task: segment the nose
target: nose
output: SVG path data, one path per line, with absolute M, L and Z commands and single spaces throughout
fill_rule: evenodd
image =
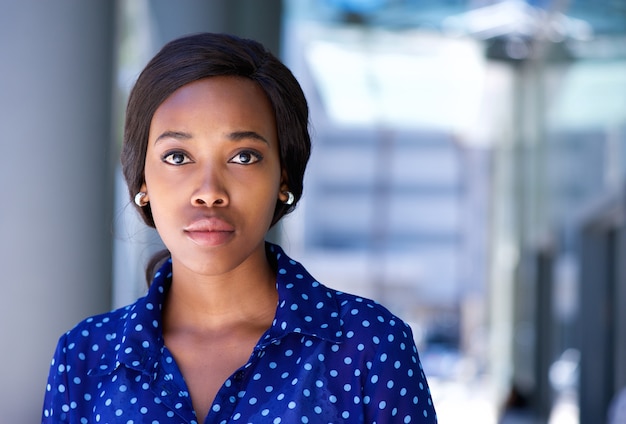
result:
M 216 167 L 208 166 L 202 169 L 198 179 L 197 188 L 193 193 L 191 199 L 192 206 L 206 206 L 210 207 L 219 206 L 226 206 L 229 202 L 229 197 L 224 184 L 224 179 L 220 171 Z

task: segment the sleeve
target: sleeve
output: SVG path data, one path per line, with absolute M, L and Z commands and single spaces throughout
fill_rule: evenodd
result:
M 425 377 L 410 327 L 401 320 L 391 320 L 386 332 L 373 337 L 373 342 L 378 346 L 369 370 L 363 389 L 366 422 L 390 422 L 420 424 L 437 424 L 437 418 L 426 377 Z
M 63 335 L 59 341 L 53 358 L 51 362 L 50 369 L 44 399 L 42 418 L 42 424 L 46 424 L 69 423 L 70 400 L 68 395 L 66 352 L 66 335 Z

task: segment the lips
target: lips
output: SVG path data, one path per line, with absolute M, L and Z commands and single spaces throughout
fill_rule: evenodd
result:
M 214 217 L 202 218 L 193 222 L 184 228 L 184 231 L 189 238 L 197 244 L 203 246 L 217 246 L 226 243 L 234 234 L 235 229 L 232 225 L 220 218 Z

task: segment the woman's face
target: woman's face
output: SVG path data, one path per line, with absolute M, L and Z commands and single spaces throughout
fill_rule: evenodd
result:
M 171 254 L 175 269 L 182 266 L 192 272 L 207 275 L 217 275 L 233 270 L 253 257 L 264 256 L 264 238 L 271 223 L 277 199 L 284 201 L 287 197 L 281 192 L 288 189 L 281 181 L 281 169 L 275 119 L 271 105 L 262 89 L 251 80 L 237 77 L 211 77 L 191 83 L 180 88 L 164 101 L 155 112 L 150 127 L 145 167 L 145 181 L 142 188 L 147 194 L 157 230 Z

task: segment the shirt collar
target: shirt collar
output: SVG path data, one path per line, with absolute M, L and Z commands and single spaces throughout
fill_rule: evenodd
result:
M 277 273 L 276 286 L 279 298 L 274 320 L 270 328 L 261 339 L 256 349 L 260 349 L 271 343 L 278 343 L 280 339 L 291 333 L 298 333 L 339 344 L 342 333 L 338 302 L 334 291 L 315 280 L 301 264 L 288 257 L 278 245 L 266 243 L 267 256 Z M 162 326 L 162 311 L 167 292 L 171 286 L 172 268 L 171 260 L 167 260 L 156 274 L 146 295 L 127 308 L 123 318 L 123 336 L 120 345 L 116 346 L 115 362 L 101 367 L 98 372 L 108 373 L 122 364 L 138 371 L 155 376 L 163 347 Z
M 277 275 L 276 285 L 279 299 L 274 321 L 270 329 L 261 343 L 281 338 L 290 333 L 299 333 L 333 342 L 339 342 L 342 335 L 341 322 L 339 315 L 339 305 L 334 292 L 314 279 L 301 264 L 288 257 L 278 245 L 267 243 L 266 247 L 268 257 L 275 267 Z

